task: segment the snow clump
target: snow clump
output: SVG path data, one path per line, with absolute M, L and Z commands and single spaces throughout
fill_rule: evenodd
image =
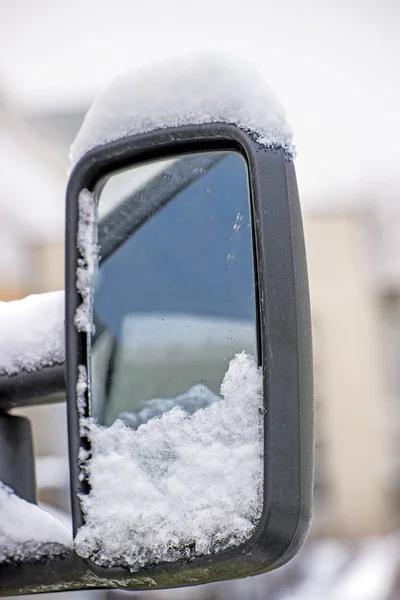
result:
M 28 502 L 17 496 L 10 488 L 0 481 L 0 563 L 12 561 L 23 562 L 27 561 L 32 562 L 38 561 L 50 556 L 66 554 L 72 545 L 72 534 L 61 521 L 46 511 L 41 509 L 36 505 Z
M 90 108 L 71 148 L 70 158 L 73 167 L 90 149 L 128 136 L 170 127 L 196 124 L 221 123 L 233 124 L 251 135 L 260 145 L 270 148 L 282 148 L 290 160 L 294 156 L 293 134 L 286 120 L 285 111 L 274 93 L 268 87 L 253 65 L 238 57 L 222 54 L 200 53 L 162 61 L 124 74 L 117 79 L 98 97 Z
M 96 210 L 93 196 L 87 189 L 83 189 L 79 195 L 78 204 L 79 215 L 77 241 L 77 246 L 81 256 L 78 260 L 76 285 L 82 299 L 82 303 L 77 308 L 74 321 L 75 326 L 78 331 L 90 333 L 93 328 L 91 313 L 91 306 L 92 284 L 98 263 L 98 255 L 99 251 L 97 243 Z
M 243 352 L 233 357 L 221 386 L 221 399 L 191 415 L 178 405 L 161 416 L 154 417 L 134 430 L 118 419 L 111 427 L 100 426 L 91 419 L 85 419 L 85 428 L 91 443 L 92 454 L 85 466 L 91 489 L 90 493 L 80 497 L 85 520 L 75 539 L 76 552 L 83 557 L 89 557 L 100 566 L 123 566 L 135 571 L 142 567 L 219 552 L 242 543 L 250 537 L 261 515 L 263 482 L 263 400 L 261 371 L 252 357 Z
M 24 299 L 10 302 L 0 302 L 0 375 L 15 375 L 21 372 L 31 372 L 44 368 L 63 364 L 65 359 L 64 308 L 64 290 L 48 293 L 28 296 Z

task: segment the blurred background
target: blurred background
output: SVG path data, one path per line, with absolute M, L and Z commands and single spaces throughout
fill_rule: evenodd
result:
M 0 0 L 0 300 L 9 301 L 30 294 L 63 288 L 64 202 L 69 148 L 94 97 L 119 73 L 148 62 L 203 49 L 231 51 L 253 62 L 285 106 L 298 150 L 296 166 L 305 227 L 311 294 L 315 363 L 316 425 L 316 470 L 314 519 L 310 539 L 293 562 L 275 572 L 250 579 L 189 589 L 146 593 L 146 598 L 199 598 L 294 599 L 389 600 L 400 598 L 400 161 L 398 146 L 400 135 L 400 3 L 396 0 L 245 0 L 203 0 L 199 3 L 176 0 L 34 0 Z M 26 410 L 33 423 L 40 500 L 68 521 L 69 501 L 65 404 Z M 93 600 L 127 593 L 89 592 Z

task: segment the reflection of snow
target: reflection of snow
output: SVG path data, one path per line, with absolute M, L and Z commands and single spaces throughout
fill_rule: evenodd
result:
M 78 553 L 104 566 L 124 565 L 135 571 L 142 566 L 212 553 L 238 544 L 249 537 L 259 517 L 262 507 L 263 455 L 262 416 L 262 376 L 253 358 L 241 352 L 232 360 L 221 386 L 221 399 L 191 415 L 178 406 L 159 417 L 154 417 L 134 431 L 119 420 L 107 429 L 87 420 L 86 425 L 92 445 L 92 457 L 86 466 L 92 488 L 90 494 L 81 498 L 86 523 L 79 531 L 75 540 Z
M 201 384 L 198 384 L 193 386 L 183 394 L 172 399 L 168 398 L 163 399 L 161 398 L 152 399 L 145 402 L 142 410 L 137 413 L 127 412 L 121 413 L 119 418 L 128 426 L 132 428 L 137 429 L 140 425 L 145 423 L 155 416 L 159 416 L 171 410 L 175 407 L 179 407 L 190 415 L 194 414 L 197 410 L 206 408 L 221 398 L 215 394 L 206 386 Z
M 15 495 L 12 490 L 0 482 L 0 563 L 8 560 L 19 561 L 36 561 L 48 556 L 64 554 L 72 544 L 72 538 L 71 533 L 61 521 L 46 511 L 41 509 L 36 505 L 28 502 Z

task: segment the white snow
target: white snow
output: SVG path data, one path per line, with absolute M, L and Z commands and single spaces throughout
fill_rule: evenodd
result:
M 76 387 L 77 399 L 77 403 L 78 411 L 80 416 L 84 417 L 85 408 L 86 402 L 85 396 L 87 388 L 87 371 L 86 366 L 82 365 L 78 365 L 78 378 Z
M 65 358 L 64 337 L 64 291 L 58 291 L 49 293 L 29 296 L 21 300 L 9 302 L 0 302 L 0 375 L 14 375 L 22 371 L 31 372 L 45 367 L 58 365 L 63 363 Z
M 20 498 L 7 486 L 0 482 L 0 563 L 10 560 L 17 561 L 36 561 L 50 555 L 59 555 L 67 552 L 72 545 L 72 534 L 61 521 L 46 511 Z
M 95 205 L 93 196 L 88 190 L 84 189 L 80 193 L 78 201 L 79 217 L 78 226 L 77 245 L 81 256 L 78 260 L 76 285 L 82 299 L 82 303 L 77 308 L 74 321 L 76 327 L 78 331 L 83 331 L 90 333 L 92 329 L 91 305 L 92 283 L 98 263 L 97 228 L 95 225 Z
M 85 465 L 92 489 L 89 494 L 80 496 L 86 524 L 78 531 L 75 542 L 77 552 L 103 566 L 122 565 L 134 571 L 143 566 L 213 553 L 241 543 L 250 536 L 261 514 L 263 481 L 263 402 L 261 373 L 253 358 L 243 352 L 232 359 L 221 386 L 222 399 L 190 415 L 178 406 L 160 416 L 152 418 L 135 431 L 118 419 L 110 428 L 100 426 L 90 419 L 84 419 L 92 449 L 92 456 Z
M 200 53 L 174 59 L 165 60 L 131 71 L 115 80 L 106 91 L 97 98 L 88 112 L 81 128 L 72 146 L 70 158 L 73 165 L 90 149 L 127 136 L 175 126 L 212 123 L 230 123 L 249 133 L 263 146 L 284 149 L 290 158 L 294 152 L 291 130 L 286 121 L 285 112 L 275 95 L 266 85 L 262 77 L 251 64 L 237 57 L 216 53 Z

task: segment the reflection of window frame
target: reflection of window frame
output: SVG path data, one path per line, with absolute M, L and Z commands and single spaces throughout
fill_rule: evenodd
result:
M 103 217 L 99 223 L 98 230 L 98 237 L 101 250 L 101 259 L 103 263 L 110 256 L 150 218 L 189 186 L 211 169 L 220 161 L 226 157 L 219 152 L 210 152 L 203 156 L 199 152 L 191 155 L 181 155 L 180 159 L 196 160 L 196 168 L 187 170 L 187 160 L 175 160 L 171 165 L 171 160 L 165 159 L 167 167 L 163 172 L 157 174 L 143 186 L 125 198 L 112 210 Z M 95 192 L 96 204 L 99 205 L 100 195 L 107 189 L 107 182 L 114 177 L 118 177 L 118 172 L 102 179 L 97 185 Z M 140 169 L 142 165 L 138 164 L 134 169 Z

